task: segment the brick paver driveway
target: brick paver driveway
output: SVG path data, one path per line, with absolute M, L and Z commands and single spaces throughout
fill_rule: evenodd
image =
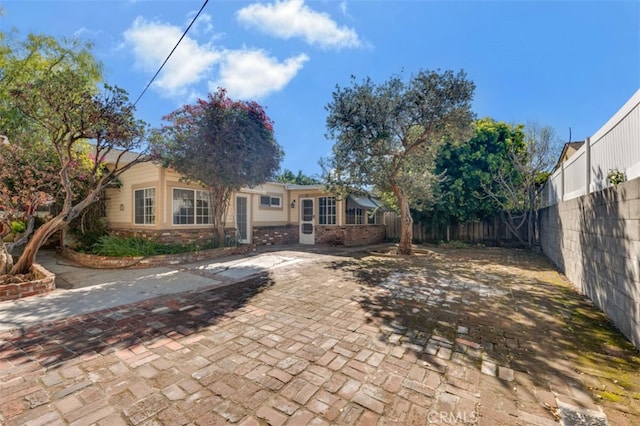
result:
M 282 252 L 301 258 L 301 262 L 268 271 L 241 284 L 167 296 L 0 335 L 0 423 L 8 425 L 35 424 L 165 425 L 238 423 L 243 425 L 372 424 L 555 424 L 561 417 L 576 424 L 607 424 L 621 425 L 640 424 L 640 360 L 627 342 L 538 255 L 502 249 L 449 250 L 432 248 L 410 259 L 360 252 Z

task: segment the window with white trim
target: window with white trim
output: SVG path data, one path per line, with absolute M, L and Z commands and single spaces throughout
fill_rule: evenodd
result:
M 336 225 L 336 197 L 319 197 L 318 200 L 319 210 L 318 223 L 321 225 Z
M 211 224 L 211 207 L 209 194 L 207 191 L 186 189 L 173 188 L 173 225 L 194 224 Z
M 260 198 L 260 207 L 267 208 L 281 208 L 282 206 L 282 201 L 281 197 L 277 196 L 269 195 L 261 195 Z
M 364 224 L 364 218 L 363 220 L 365 210 L 361 208 L 347 208 L 346 211 L 346 224 Z
M 134 190 L 134 224 L 151 225 L 155 224 L 155 188 L 145 188 L 145 189 Z

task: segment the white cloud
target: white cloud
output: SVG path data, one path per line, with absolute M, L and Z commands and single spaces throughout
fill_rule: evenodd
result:
M 339 6 L 341 11 L 343 15 L 348 16 L 348 7 L 347 2 L 348 1 L 344 0 L 342 1 L 341 1 Z
M 230 97 L 247 100 L 262 98 L 285 87 L 297 74 L 309 58 L 305 53 L 287 59 L 283 62 L 279 62 L 277 58 L 269 56 L 262 50 L 250 49 L 243 50 L 230 50 L 225 52 L 224 57 L 220 65 L 220 79 L 209 84 L 209 89 L 212 93 L 219 87 L 226 88 Z
M 244 48 L 238 50 L 217 48 L 211 44 L 202 44 L 187 35 L 183 39 L 151 87 L 166 97 L 175 98 L 180 101 L 192 102 L 207 90 L 214 92 L 219 87 L 226 88 L 230 97 L 244 100 L 263 98 L 272 93 L 282 90 L 298 73 L 309 58 L 305 53 L 280 61 L 261 50 Z M 184 30 L 173 25 L 150 21 L 138 17 L 124 34 L 125 42 L 124 46 L 132 49 L 135 59 L 135 66 L 153 76 L 181 36 Z
M 213 32 L 214 27 L 213 26 L 212 19 L 211 15 L 205 13 L 201 13 L 195 22 L 190 30 L 190 34 L 195 33 L 201 33 L 205 34 Z M 185 24 L 188 25 L 193 21 L 193 16 L 189 16 L 188 22 Z M 194 17 L 197 12 L 193 12 Z
M 340 27 L 328 14 L 315 11 L 304 4 L 304 0 L 276 0 L 276 3 L 262 4 L 255 3 L 240 9 L 237 13 L 237 19 L 245 25 L 255 27 L 264 32 L 283 39 L 289 39 L 295 37 L 302 37 L 307 43 L 327 48 L 361 47 L 363 44 L 355 30 L 344 26 Z
M 210 72 L 212 67 L 221 58 L 221 53 L 208 45 L 201 45 L 187 35 L 176 49 L 155 81 L 154 86 L 166 92 L 168 96 L 183 95 L 188 86 L 200 82 Z M 145 71 L 155 73 L 182 35 L 183 30 L 176 26 L 147 21 L 139 16 L 124 34 L 126 43 L 132 47 L 136 60 L 135 65 Z

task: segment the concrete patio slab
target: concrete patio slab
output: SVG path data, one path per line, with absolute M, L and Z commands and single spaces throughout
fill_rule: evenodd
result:
M 268 253 L 211 261 L 205 261 L 184 265 L 176 265 L 143 269 L 93 269 L 81 267 L 57 256 L 51 251 L 43 251 L 38 256 L 38 262 L 56 274 L 56 279 L 64 282 L 66 287 L 73 288 L 58 289 L 45 295 L 0 303 L 0 332 L 84 314 L 153 298 L 164 295 L 173 294 L 211 287 L 219 287 L 239 281 L 268 270 L 299 261 L 295 256 L 281 256 Z

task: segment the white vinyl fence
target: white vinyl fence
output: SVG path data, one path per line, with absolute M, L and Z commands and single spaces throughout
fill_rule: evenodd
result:
M 640 176 L 640 90 L 638 90 L 616 114 L 600 129 L 591 137 L 586 139 L 585 143 L 575 154 L 562 164 L 549 178 L 543 189 L 541 196 L 542 207 L 549 206 L 612 186 L 606 178 L 611 171 L 618 171 L 624 173 L 625 180 L 630 180 Z

